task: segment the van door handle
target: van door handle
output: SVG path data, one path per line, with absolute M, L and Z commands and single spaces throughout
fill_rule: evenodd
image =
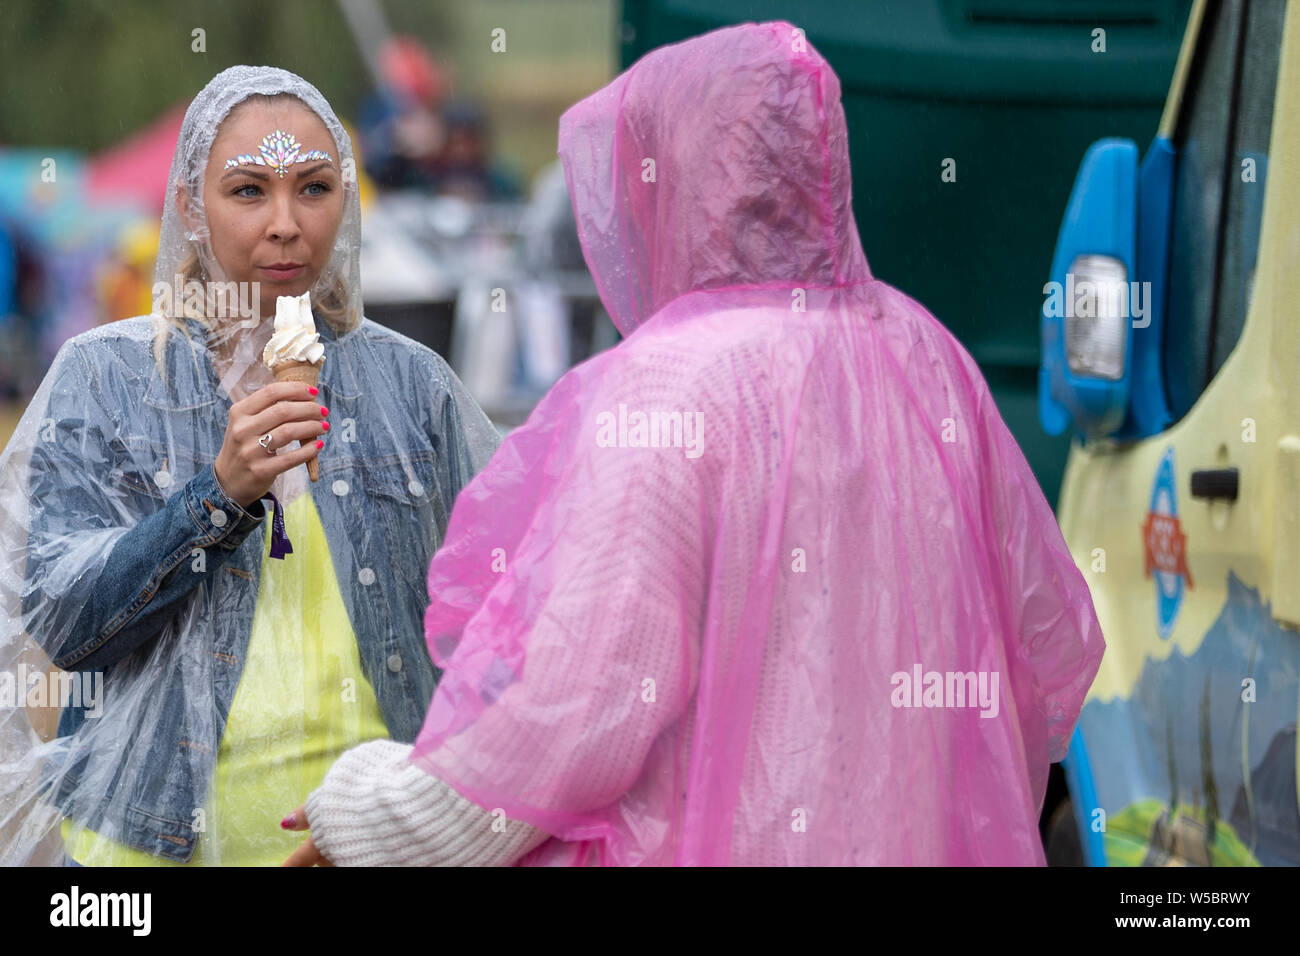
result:
M 1191 474 L 1191 496 L 1195 498 L 1214 499 L 1224 499 L 1235 502 L 1238 496 L 1239 482 L 1239 470 L 1235 468 L 1195 470 Z

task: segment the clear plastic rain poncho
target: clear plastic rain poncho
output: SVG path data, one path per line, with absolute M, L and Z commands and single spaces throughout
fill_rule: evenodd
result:
M 430 575 L 426 630 L 434 660 L 444 668 L 414 759 L 467 797 L 553 834 L 523 862 L 633 864 L 1043 864 L 1037 823 L 1050 762 L 1061 758 L 1104 647 L 1090 599 L 1047 504 L 970 356 L 922 306 L 870 275 L 852 215 L 846 126 L 836 74 L 788 22 L 731 27 L 654 51 L 562 116 L 559 145 L 587 261 L 624 343 L 567 373 L 460 497 Z
M 436 354 L 363 318 L 359 272 L 361 218 L 353 151 L 347 132 L 315 87 L 283 69 L 240 66 L 222 72 L 196 96 L 185 117 L 168 181 L 155 279 L 154 313 L 98 328 L 66 342 L 0 458 L 0 862 L 110 864 L 281 863 L 301 841 L 278 822 L 319 783 L 330 763 L 347 747 L 378 736 L 413 741 L 437 679 L 420 630 L 428 563 L 440 543 L 455 494 L 490 456 L 500 436 Z M 322 120 L 330 138 L 289 125 L 231 149 L 231 158 L 288 177 L 327 154 L 343 193 L 341 219 L 327 265 L 308 292 L 325 355 L 318 387 L 331 424 L 314 484 L 302 465 L 277 476 L 268 497 L 246 508 L 225 498 L 213 470 L 233 404 L 274 380 L 261 358 L 275 316 L 276 286 L 220 291 L 228 277 L 216 256 L 203 199 L 210 150 L 225 117 L 252 94 L 295 96 Z

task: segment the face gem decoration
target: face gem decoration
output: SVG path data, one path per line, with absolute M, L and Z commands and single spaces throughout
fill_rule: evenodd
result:
M 322 160 L 333 162 L 328 153 L 315 150 L 302 153 L 300 145 L 292 134 L 277 129 L 271 134 L 263 138 L 259 148 L 260 155 L 243 154 L 227 160 L 223 168 L 228 169 L 242 165 L 260 165 L 269 167 L 283 179 L 290 164 Z

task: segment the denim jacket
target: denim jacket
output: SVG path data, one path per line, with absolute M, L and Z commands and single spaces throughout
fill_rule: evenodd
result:
M 99 327 L 65 343 L 46 382 L 42 440 L 33 440 L 29 472 L 31 511 L 22 602 L 24 628 L 61 669 L 102 674 L 103 700 L 64 707 L 59 724 L 60 748 L 44 769 L 45 790 L 62 813 L 112 839 L 167 859 L 189 861 L 197 845 L 196 809 L 203 807 L 250 639 L 270 510 L 268 498 L 245 509 L 225 495 L 213 473 L 232 403 L 219 386 L 200 325 L 186 319 L 197 348 L 175 330 L 166 343 L 166 381 L 154 363 L 151 319 L 142 316 Z M 439 675 L 428 656 L 423 634 L 429 561 L 443 538 L 454 498 L 497 447 L 498 433 L 436 352 L 366 319 L 343 336 L 319 323 L 327 354 L 318 388 L 333 427 L 319 456 L 319 481 L 310 486 L 368 679 L 393 740 L 415 739 Z

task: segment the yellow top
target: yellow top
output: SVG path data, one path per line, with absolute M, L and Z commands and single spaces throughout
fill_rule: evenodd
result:
M 64 820 L 64 845 L 72 859 L 86 866 L 280 865 L 304 839 L 304 833 L 281 830 L 278 822 L 318 787 L 335 759 L 355 744 L 389 736 L 374 693 L 362 670 L 357 645 L 331 559 L 325 534 L 310 493 L 304 493 L 285 509 L 285 521 L 295 550 L 283 560 L 265 558 L 247 657 L 218 752 L 214 784 L 201 819 L 194 821 L 201 840 L 190 863 L 180 864 L 117 843 Z M 269 553 L 271 515 L 267 513 L 265 546 Z

